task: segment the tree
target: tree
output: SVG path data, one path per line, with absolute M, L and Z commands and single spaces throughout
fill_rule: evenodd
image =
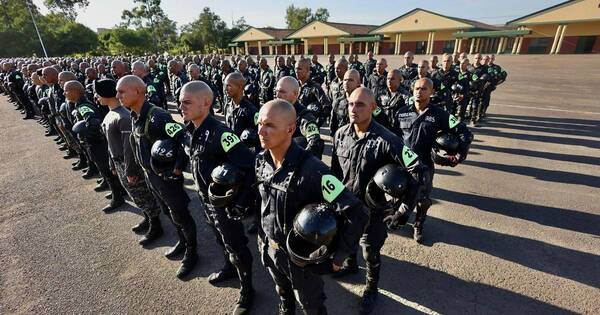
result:
M 318 8 L 313 15 L 311 8 L 304 7 L 306 8 L 295 7 L 294 5 L 289 5 L 286 10 L 286 21 L 287 27 L 293 29 L 297 29 L 308 23 L 316 20 L 326 22 L 330 15 L 326 8 Z
M 154 49 L 163 51 L 168 49 L 176 42 L 177 30 L 176 23 L 170 19 L 161 8 L 161 0 L 134 0 L 134 3 L 139 5 L 131 10 L 124 10 L 121 17 L 124 21 L 122 26 L 128 27 L 133 26 L 137 28 L 143 28 L 150 32 L 152 40 L 154 44 Z
M 192 50 L 207 52 L 217 49 L 225 47 L 229 41 L 225 35 L 228 35 L 226 23 L 216 14 L 207 7 L 205 7 L 196 20 L 183 26 L 181 30 L 182 33 L 181 38 L 182 43 Z M 245 19 L 240 20 L 237 21 L 245 25 Z
M 123 26 L 120 26 L 104 32 L 99 36 L 100 45 L 100 49 L 107 53 L 112 55 L 131 54 L 144 54 L 152 50 L 151 32 L 144 28 L 134 30 Z
M 58 10 L 67 15 L 70 19 L 74 21 L 77 15 L 76 9 L 86 8 L 89 4 L 89 0 L 44 0 L 44 4 L 51 10 Z M 26 0 L 29 1 L 31 0 Z

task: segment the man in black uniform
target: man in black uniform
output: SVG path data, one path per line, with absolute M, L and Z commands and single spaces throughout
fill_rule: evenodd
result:
M 427 180 L 423 177 L 428 174 L 427 167 L 420 162 L 416 154 L 403 144 L 402 140 L 387 129 L 373 120 L 373 112 L 377 107 L 373 92 L 366 88 L 358 87 L 348 98 L 349 124 L 342 127 L 336 132 L 333 142 L 332 165 L 332 170 L 342 181 L 348 190 L 368 205 L 370 212 L 369 224 L 361 239 L 361 244 L 366 265 L 366 286 L 363 293 L 360 305 L 360 314 L 368 314 L 374 309 L 378 293 L 378 283 L 381 265 L 380 251 L 387 237 L 387 230 L 383 220 L 387 205 L 376 205 L 368 203 L 366 197 L 367 184 L 374 178 L 377 171 L 388 164 L 396 164 L 403 170 L 411 174 L 408 178 L 410 187 L 402 200 L 399 207 L 407 211 L 416 205 L 420 185 Z M 346 261 L 343 268 L 352 272 L 358 271 L 355 252 Z
M 169 75 L 170 89 L 173 97 L 176 102 L 178 101 L 178 96 L 177 94 L 182 86 L 189 81 L 185 72 L 182 68 L 181 63 L 177 60 L 170 60 L 168 64 L 169 71 Z
M 367 60 L 364 62 L 365 74 L 366 72 L 364 84 L 365 86 L 368 84 L 368 80 L 371 75 L 376 69 L 378 61 L 373 58 L 373 53 L 372 51 L 368 51 L 367 56 Z M 387 63 L 386 61 L 386 65 L 387 67 Z
M 23 77 L 23 73 L 15 68 L 13 63 L 8 63 L 8 69 L 7 78 L 11 91 L 15 97 L 19 105 L 18 109 L 23 109 L 26 115 L 22 119 L 32 119 L 35 115 L 33 107 L 26 95 L 23 89 L 25 82 Z
M 83 85 L 79 81 L 73 80 L 65 83 L 64 88 L 65 97 L 67 101 L 74 103 L 77 114 L 78 121 L 85 121 L 85 132 L 78 134 L 79 139 L 83 142 L 83 146 L 86 150 L 90 159 L 96 166 L 103 178 L 110 188 L 112 196 L 110 204 L 102 209 L 105 213 L 109 213 L 115 210 L 124 203 L 123 189 L 117 176 L 112 171 L 110 166 L 108 149 L 106 139 L 102 132 L 102 123 L 103 117 L 99 114 L 97 106 L 87 99 Z
M 353 69 L 346 72 L 343 78 L 343 91 L 345 91 L 345 95 L 341 96 L 334 100 L 332 106 L 332 110 L 330 122 L 330 131 L 332 136 L 335 135 L 336 131 L 341 127 L 349 123 L 348 108 L 348 98 L 354 90 L 360 86 L 360 74 L 355 70 Z
M 372 90 L 374 94 L 376 99 L 385 92 L 387 88 L 386 85 L 387 75 L 388 73 L 386 69 L 387 67 L 387 60 L 384 58 L 382 58 L 377 61 L 376 66 L 377 64 L 376 71 L 371 71 L 366 81 L 366 87 Z
M 326 81 L 327 91 L 328 89 L 329 91 L 331 82 L 333 82 L 336 78 L 336 72 L 335 70 L 336 66 L 335 55 L 332 53 L 330 53 L 328 59 L 328 64 L 326 67 Z M 332 99 L 331 96 L 330 99 Z
M 488 108 L 490 104 L 491 97 L 491 93 L 495 90 L 497 86 L 503 83 L 507 77 L 507 73 L 499 65 L 495 64 L 495 55 L 493 54 L 489 56 L 489 62 L 487 63 L 488 69 L 488 73 L 491 78 L 490 83 L 488 88 L 484 90 L 483 100 L 482 117 L 485 117 Z
M 244 94 L 245 79 L 239 72 L 235 72 L 228 75 L 225 81 L 225 88 L 229 101 L 226 108 L 225 117 L 226 124 L 239 138 L 245 130 L 249 129 L 256 130 L 256 120 L 258 116 L 258 110 L 247 98 Z M 255 148 L 257 153 L 260 149 L 260 145 L 258 142 Z
M 138 77 L 143 80 L 147 87 L 146 94 L 147 101 L 166 110 L 167 110 L 167 102 L 163 86 L 160 79 L 156 78 L 150 74 L 147 67 L 142 61 L 137 61 L 132 64 L 132 74 Z
M 296 142 L 300 143 L 303 148 L 314 155 L 319 159 L 321 159 L 324 148 L 324 142 L 320 135 L 320 131 L 315 117 L 312 111 L 306 109 L 304 105 L 300 103 L 298 98 L 300 90 L 298 81 L 294 78 L 289 76 L 283 78 L 278 81 L 276 89 L 276 97 L 287 101 L 292 104 L 296 112 L 296 127 L 293 137 Z
M 470 71 L 472 75 L 471 76 L 471 82 L 469 110 L 469 114 L 472 126 L 476 128 L 481 118 L 483 103 L 484 92 L 487 81 L 484 76 L 489 77 L 487 74 L 488 70 L 488 66 L 482 63 L 482 57 L 480 53 L 475 54 L 473 67 Z
M 466 58 L 461 60 L 459 70 L 457 77 L 457 83 L 462 89 L 462 93 L 453 93 L 453 98 L 456 105 L 456 109 L 454 114 L 462 121 L 465 119 L 467 106 L 469 104 L 470 96 L 470 92 L 469 92 L 472 75 L 468 70 L 469 66 L 469 59 Z
M 451 89 L 453 84 L 457 82 L 458 78 L 458 72 L 452 68 L 452 56 L 449 54 L 444 54 L 442 57 L 442 63 L 441 67 L 436 70 L 432 72 L 432 76 L 431 76 L 434 81 L 440 82 L 439 89 L 435 91 L 435 96 L 438 100 L 436 105 L 444 107 L 449 113 L 454 113 L 454 109 L 452 105 L 452 96 Z
M 343 87 L 344 74 L 348 71 L 348 61 L 343 58 L 339 58 L 335 63 L 335 67 L 334 72 L 335 78 L 329 83 L 328 90 L 328 97 L 332 102 L 338 98 L 343 97 L 345 93 Z
M 285 59 L 283 56 L 279 56 L 278 58 L 277 56 L 277 69 L 275 77 L 276 81 L 278 81 L 282 78 L 286 76 L 293 76 L 293 69 L 292 69 L 287 65 L 286 64 Z
M 324 262 L 324 267 L 329 272 L 338 270 L 346 257 L 356 249 L 358 241 L 368 220 L 366 210 L 362 204 L 331 172 L 326 165 L 300 148 L 292 139 L 296 128 L 295 110 L 291 104 L 283 100 L 275 100 L 264 104 L 259 113 L 259 134 L 261 145 L 264 149 L 256 158 L 256 173 L 259 191 L 262 197 L 261 214 L 262 233 L 259 238 L 259 248 L 262 260 L 275 282 L 276 291 L 280 298 L 279 314 L 295 314 L 295 300 L 299 303 L 304 313 L 312 315 L 326 314 L 324 286 L 321 276 L 311 271 L 308 267 L 302 268 L 292 262 L 288 253 L 285 249 L 286 238 L 292 227 L 295 216 L 305 205 L 321 202 L 329 202 L 345 219 L 342 227 L 338 229 L 333 258 Z
M 260 91 L 260 97 L 259 97 L 261 104 L 263 104 L 273 99 L 274 97 L 275 78 L 273 72 L 270 68 L 266 59 L 267 58 L 261 58 L 259 63 L 260 69 L 260 77 L 259 81 Z
M 174 259 L 184 252 L 181 266 L 177 272 L 177 277 L 181 279 L 188 275 L 193 270 L 198 258 L 196 250 L 196 225 L 188 209 L 190 200 L 184 189 L 183 171 L 188 163 L 188 159 L 183 149 L 177 150 L 176 157 L 172 172 L 158 174 L 151 168 L 151 148 L 156 141 L 170 139 L 180 144 L 184 142 L 184 126 L 174 121 L 168 112 L 150 103 L 145 100 L 146 86 L 140 78 L 130 75 L 119 80 L 117 86 L 117 97 L 123 105 L 131 110 L 132 120 L 132 145 L 137 162 L 144 170 L 144 174 L 151 189 L 155 194 L 161 208 L 171 219 L 177 230 L 179 237 L 179 242 L 169 251 L 164 255 L 170 259 Z
M 322 126 L 328 118 L 331 111 L 331 101 L 330 101 L 320 85 L 311 79 L 310 60 L 306 59 L 300 59 L 296 65 L 296 74 L 301 87 L 300 88 L 300 93 L 298 98 L 299 102 L 309 110 L 313 111 L 317 118 L 317 125 Z
M 385 93 L 381 94 L 376 101 L 387 119 L 387 123 L 383 123 L 379 122 L 395 134 L 397 135 L 401 135 L 401 131 L 396 128 L 398 118 L 397 113 L 400 108 L 405 105 L 410 96 L 409 92 L 402 83 L 403 81 L 403 77 L 401 71 L 397 69 L 394 69 L 388 73 L 386 82 L 387 88 Z
M 413 63 L 414 57 L 414 53 L 410 51 L 407 51 L 404 55 L 404 65 L 403 65 L 398 69 L 402 72 L 403 80 L 404 84 L 408 87 L 410 87 L 410 83 L 418 74 L 418 68 L 417 64 Z
M 310 79 L 316 83 L 320 86 L 325 82 L 326 76 L 325 70 L 323 66 L 318 62 L 318 57 L 315 53 L 312 57 L 311 61 L 310 72 Z
M 428 185 L 422 191 L 416 209 L 416 215 L 414 223 L 414 239 L 421 243 L 424 224 L 427 212 L 432 203 L 429 197 L 431 191 L 435 167 L 431 156 L 432 146 L 441 131 L 455 134 L 460 142 L 458 154 L 454 156 L 447 156 L 448 166 L 455 166 L 466 158 L 473 136 L 469 129 L 455 117 L 442 109 L 434 106 L 429 106 L 430 97 L 433 92 L 433 82 L 428 78 L 423 78 L 416 81 L 414 89 L 414 104 L 403 107 L 399 114 L 398 128 L 402 131 L 404 144 L 420 157 L 421 161 L 429 167 Z M 399 224 L 406 222 L 413 209 L 399 209 L 399 213 L 393 214 L 396 221 L 398 215 L 403 216 Z M 397 222 L 393 222 L 387 226 L 395 227 Z
M 180 95 L 181 108 L 184 120 L 191 122 L 186 128 L 189 133 L 188 139 L 185 143 L 185 150 L 191 159 L 193 176 L 197 187 L 200 198 L 204 204 L 206 219 L 223 251 L 225 264 L 222 269 L 210 275 L 208 281 L 213 285 L 234 277 L 239 277 L 241 285 L 240 296 L 236 304 L 233 314 L 246 314 L 252 305 L 254 290 L 252 286 L 252 256 L 247 246 L 248 240 L 245 235 L 243 224 L 237 216 L 243 216 L 251 200 L 252 191 L 251 186 L 254 181 L 253 166 L 254 156 L 251 152 L 240 140 L 233 130 L 223 125 L 210 114 L 213 97 L 211 89 L 203 82 L 193 81 L 183 86 Z M 230 164 L 244 174 L 239 193 L 223 204 L 215 204 L 211 198 L 210 187 L 215 184 L 211 175 L 215 169 L 227 163 Z M 231 76 L 238 76 L 243 80 L 239 73 L 229 74 L 226 82 L 230 82 Z

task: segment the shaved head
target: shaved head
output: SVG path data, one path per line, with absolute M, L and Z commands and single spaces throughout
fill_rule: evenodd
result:
M 64 85 L 64 94 L 66 99 L 71 102 L 75 102 L 81 99 L 85 92 L 85 88 L 84 87 L 79 81 L 75 80 L 68 80 Z
M 258 132 L 261 145 L 265 150 L 269 150 L 272 157 L 277 159 L 281 162 L 290 145 L 296 128 L 296 113 L 293 105 L 285 100 L 279 99 L 275 99 L 264 104 L 260 109 L 258 119 Z
M 278 99 L 282 99 L 287 101 L 292 104 L 296 102 L 299 95 L 300 90 L 300 86 L 298 81 L 293 77 L 289 76 L 285 76 L 280 79 L 277 83 L 276 90 L 276 96 Z
M 192 122 L 197 128 L 210 113 L 210 108 L 212 105 L 214 96 L 210 87 L 205 83 L 201 81 L 192 81 L 185 84 L 181 89 L 179 97 L 180 107 L 184 120 Z
M 146 86 L 142 79 L 134 75 L 127 75 L 118 80 L 117 85 L 117 94 L 116 96 L 119 100 L 125 107 L 129 108 L 139 114 L 142 106 L 145 100 Z
M 230 82 L 230 84 L 233 84 L 239 87 L 243 87 L 245 85 L 246 81 L 246 80 L 242 74 L 238 72 L 235 72 L 228 74 L 225 80 L 226 82 Z
M 58 82 L 60 86 L 64 89 L 64 84 L 69 81 L 73 80 L 77 80 L 77 79 L 76 75 L 72 72 L 68 71 L 62 71 L 58 76 Z

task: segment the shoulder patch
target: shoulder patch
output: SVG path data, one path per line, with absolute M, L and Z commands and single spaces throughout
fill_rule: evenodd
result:
M 306 127 L 303 133 L 303 135 L 307 138 L 320 134 L 319 129 L 316 124 L 311 122 Z
M 256 112 L 254 115 L 254 124 L 256 125 L 258 124 L 259 112 Z
M 479 79 L 478 75 L 477 74 L 473 74 L 472 76 L 472 80 L 475 81 Z
M 182 125 L 178 123 L 166 123 L 165 126 L 165 131 L 169 137 L 174 137 L 179 131 L 183 129 Z
M 154 78 L 153 82 L 156 83 L 160 83 L 160 79 L 158 78 Z
M 230 149 L 240 142 L 240 140 L 238 136 L 230 132 L 225 132 L 221 135 L 221 139 L 220 139 L 223 150 L 227 153 Z
M 81 106 L 78 111 L 79 111 L 80 115 L 84 116 L 84 115 L 88 113 L 92 113 L 94 112 L 90 107 L 86 106 Z
M 377 106 L 376 107 L 373 112 L 373 116 L 376 117 L 382 112 L 381 108 Z
M 323 197 L 327 202 L 333 202 L 344 189 L 345 187 L 335 176 L 331 175 L 323 175 L 321 181 L 321 186 Z
M 17 74 L 16 76 L 15 74 L 15 79 L 21 79 L 21 76 Z
M 405 166 L 410 166 L 418 157 L 418 155 L 405 145 L 402 150 L 402 158 Z
M 451 129 L 457 126 L 460 122 L 454 115 L 450 114 L 449 117 L 449 122 L 448 120 L 449 125 L 449 129 Z
M 148 85 L 147 88 L 147 92 L 150 93 L 154 93 L 156 92 L 156 88 L 152 85 Z

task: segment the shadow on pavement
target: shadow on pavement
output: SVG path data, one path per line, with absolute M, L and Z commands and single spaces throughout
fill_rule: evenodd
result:
M 587 139 L 570 138 L 560 137 L 541 135 L 532 135 L 530 134 L 506 132 L 495 129 L 487 129 L 484 124 L 481 128 L 475 129 L 474 132 L 476 135 L 479 134 L 490 136 L 502 137 L 512 139 L 524 140 L 541 142 L 546 143 L 552 143 L 556 144 L 567 145 L 580 146 L 589 148 L 600 149 L 600 141 L 589 140 Z
M 487 151 L 499 152 L 502 153 L 540 158 L 548 159 L 554 161 L 558 161 L 571 162 L 592 165 L 596 166 L 600 164 L 600 157 L 595 157 L 576 155 L 571 155 L 562 153 L 548 152 L 544 152 L 524 149 L 490 146 L 478 144 L 473 144 L 471 148 L 479 149 Z M 469 154 L 473 154 L 470 151 Z
M 545 117 L 535 116 L 514 115 L 502 114 L 490 114 L 489 118 L 498 118 L 502 119 L 513 120 L 517 123 L 528 125 L 536 125 L 544 127 L 572 129 L 575 130 L 587 129 L 593 132 L 597 132 L 600 127 L 600 120 L 593 120 L 581 119 Z

